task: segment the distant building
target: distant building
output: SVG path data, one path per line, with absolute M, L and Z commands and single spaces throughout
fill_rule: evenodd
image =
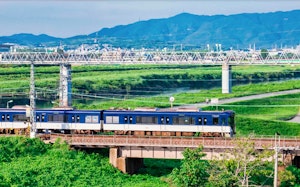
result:
M 9 44 L 0 44 L 0 52 L 10 52 L 11 48 L 13 45 Z

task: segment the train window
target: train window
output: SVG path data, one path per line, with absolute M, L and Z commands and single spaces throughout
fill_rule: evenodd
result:
M 106 116 L 106 123 L 110 123 L 117 124 L 119 123 L 119 116 Z
M 91 116 L 86 116 L 85 118 L 85 122 L 90 123 L 92 122 Z
M 53 115 L 48 115 L 48 121 L 59 122 L 64 122 L 64 115 L 59 115 L 55 114 Z
M 213 117 L 213 125 L 218 125 L 219 121 L 220 120 L 216 117 Z
M 13 115 L 13 121 L 26 121 L 27 119 L 25 114 L 15 114 L 17 115 Z
M 170 120 L 169 117 L 166 117 L 166 124 L 169 124 Z
M 99 117 L 97 116 L 92 116 L 92 123 L 98 123 L 99 121 Z
M 202 118 L 198 118 L 198 124 L 201 125 L 202 125 Z
M 86 116 L 85 118 L 85 122 L 90 123 L 98 123 L 98 116 Z
M 164 124 L 164 117 L 161 117 L 160 121 L 161 119 L 161 124 Z
M 133 121 L 133 119 L 130 115 L 129 119 L 129 123 L 132 123 Z
M 157 122 L 157 117 L 151 117 L 153 116 L 148 117 L 147 115 L 147 117 L 141 116 L 137 116 L 136 119 L 136 123 L 151 124 L 156 124 Z
M 126 115 L 124 118 L 124 123 L 128 123 L 128 117 Z
M 202 124 L 207 125 L 207 118 L 204 118 L 204 123 Z
M 41 118 L 42 120 L 40 121 L 44 122 L 45 120 L 45 116 L 43 114 Z
M 8 122 L 10 118 L 10 115 L 7 115 L 6 118 Z
M 36 121 L 39 122 L 40 122 L 40 116 L 38 114 L 36 117 Z
M 71 118 L 72 122 L 75 122 L 75 117 L 74 114 Z
M 2 115 L 2 121 L 5 121 L 5 115 Z
M 173 124 L 178 125 L 188 125 L 195 124 L 195 122 L 194 118 L 190 117 L 173 117 Z
M 76 116 L 76 122 L 80 122 L 80 116 Z

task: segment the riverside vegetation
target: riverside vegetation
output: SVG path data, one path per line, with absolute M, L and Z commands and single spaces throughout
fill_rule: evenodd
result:
M 1 153 L 0 186 L 133 186 L 158 186 L 179 185 L 183 183 L 172 183 L 171 179 L 176 173 L 170 174 L 173 168 L 179 168 L 181 172 L 184 171 L 184 161 L 159 160 L 145 160 L 146 168 L 142 169 L 138 175 L 129 176 L 121 173 L 109 165 L 105 154 L 77 152 L 68 150 L 67 145 L 56 143 L 52 148 L 37 141 L 20 138 L 3 138 L 1 145 Z M 206 84 L 205 80 L 213 80 L 209 83 L 213 85 L 216 81 L 220 81 L 221 73 L 220 67 L 178 66 L 136 66 L 110 66 L 108 70 L 103 67 L 73 67 L 73 90 L 90 94 L 102 89 L 108 92 L 114 90 L 119 94 L 124 94 L 126 98 L 102 101 L 88 106 L 76 103 L 76 107 L 89 109 L 93 108 L 126 107 L 148 106 L 163 107 L 169 107 L 168 99 L 169 95 L 159 92 L 153 97 L 149 96 L 153 94 L 135 95 L 131 94 L 133 90 L 147 88 L 159 89 L 163 90 L 167 88 L 182 87 L 188 86 L 194 88 L 193 84 L 198 90 L 197 84 Z M 299 94 L 287 95 L 234 103 L 221 108 L 235 110 L 237 115 L 237 128 L 238 136 L 246 136 L 252 133 L 259 135 L 273 135 L 277 131 L 286 136 L 300 136 L 299 124 L 286 121 L 296 115 L 299 111 Z M 176 99 L 176 105 L 201 102 L 208 98 L 225 98 L 294 89 L 300 89 L 300 80 L 278 80 L 282 78 L 298 78 L 300 70 L 296 67 L 284 66 L 247 68 L 247 67 L 233 67 L 233 79 L 243 81 L 247 80 L 245 85 L 234 85 L 232 94 L 221 94 L 221 88 L 213 88 L 209 89 L 202 87 L 200 91 L 192 92 L 187 91 L 173 95 Z M 3 84 L 1 89 L 5 89 L 14 87 L 16 92 L 28 90 L 29 80 L 29 67 L 1 67 L 0 72 Z M 58 67 L 37 67 L 37 87 L 43 89 L 56 89 L 58 82 Z M 282 184 L 287 186 L 299 184 L 299 169 L 289 168 L 287 177 Z M 280 81 L 254 84 L 249 82 L 256 82 L 261 79 L 266 81 L 275 79 Z M 270 176 L 267 181 L 270 185 Z M 144 102 L 146 97 L 149 102 Z M 205 163 L 200 166 L 206 167 Z M 209 179 L 205 176 L 203 180 Z M 206 108 L 210 110 L 215 108 Z

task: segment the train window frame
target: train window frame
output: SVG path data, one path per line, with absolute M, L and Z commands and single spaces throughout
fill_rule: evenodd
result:
M 203 121 L 201 117 L 199 117 L 198 120 L 198 124 L 201 125 L 202 125 Z
M 40 116 L 38 115 L 36 115 L 36 122 L 40 122 Z
M 105 121 L 106 123 L 115 124 L 119 124 L 120 123 L 120 119 L 119 116 L 105 116 Z
M 195 118 L 191 116 L 175 116 L 172 118 L 173 124 L 174 125 L 193 125 L 197 124 L 195 122 Z
M 13 117 L 13 121 L 17 121 L 20 122 L 21 121 L 22 122 L 27 121 L 26 115 L 24 114 L 14 114 Z
M 86 115 L 85 118 L 85 122 L 88 123 L 98 123 L 99 119 L 99 116 L 95 115 Z
M 219 125 L 219 117 L 212 117 L 212 124 L 215 125 Z
M 160 117 L 160 123 L 162 124 L 166 123 L 164 121 L 164 117 Z
M 170 124 L 170 117 L 166 117 L 166 124 Z
M 91 117 L 92 116 L 89 115 L 85 116 L 85 122 L 87 123 L 91 123 L 92 121 Z
M 49 114 L 48 117 L 48 121 L 51 122 L 65 122 L 65 115 L 61 114 Z
M 157 124 L 158 118 L 159 117 L 153 116 L 136 116 L 136 124 Z

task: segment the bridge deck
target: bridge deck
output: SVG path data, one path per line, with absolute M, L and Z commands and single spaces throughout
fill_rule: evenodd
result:
M 73 146 L 86 146 L 105 147 L 124 146 L 147 147 L 172 147 L 183 148 L 187 147 L 194 148 L 202 144 L 205 148 L 226 149 L 234 148 L 236 139 L 234 138 L 221 138 L 199 137 L 157 137 L 151 136 L 147 137 L 125 136 L 119 136 L 97 135 L 69 135 L 55 134 L 51 134 L 48 141 L 52 143 L 56 141 L 59 138 L 64 141 Z M 300 137 L 296 138 L 282 139 L 276 142 L 276 145 L 282 149 L 293 150 L 300 150 Z M 256 149 L 260 149 L 267 148 L 272 149 L 275 147 L 275 142 L 273 138 L 253 138 L 252 141 L 254 141 Z

